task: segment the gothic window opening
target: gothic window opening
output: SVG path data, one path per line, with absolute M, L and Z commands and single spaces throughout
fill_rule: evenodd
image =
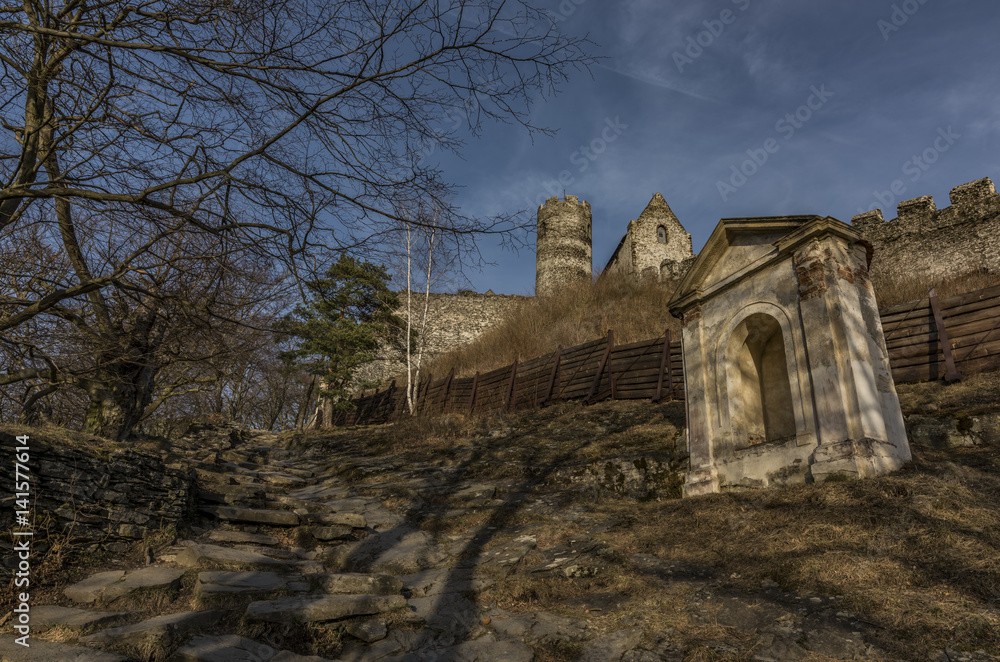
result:
M 668 235 L 665 226 L 661 225 L 657 227 L 657 239 L 658 243 L 667 244 Z

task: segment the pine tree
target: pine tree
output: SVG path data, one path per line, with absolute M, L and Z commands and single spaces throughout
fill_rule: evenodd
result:
M 390 277 L 384 267 L 342 254 L 338 261 L 328 269 L 324 278 L 306 283 L 312 299 L 305 305 L 297 307 L 282 323 L 281 329 L 299 339 L 298 348 L 284 353 L 283 357 L 305 367 L 320 380 L 319 396 L 331 403 L 334 410 L 349 411 L 355 407 L 348 398 L 356 368 L 375 359 L 381 342 L 395 344 L 401 342 L 403 323 L 394 313 L 400 306 L 399 295 L 388 288 Z

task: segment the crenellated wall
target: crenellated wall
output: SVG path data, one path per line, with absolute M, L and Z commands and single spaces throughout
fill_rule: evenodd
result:
M 880 208 L 853 217 L 852 224 L 875 249 L 871 272 L 875 279 L 893 275 L 902 269 L 924 275 L 930 280 L 981 270 L 1000 272 L 1000 197 L 989 177 L 952 188 L 950 195 L 950 206 L 938 209 L 932 196 L 924 196 L 898 203 L 895 218 L 886 222 Z

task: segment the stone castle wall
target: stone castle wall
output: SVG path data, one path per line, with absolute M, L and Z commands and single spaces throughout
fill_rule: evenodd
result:
M 874 256 L 871 267 L 872 276 L 877 280 L 907 273 L 919 274 L 932 282 L 949 276 L 978 271 L 1000 272 L 1000 198 L 992 181 L 987 178 L 955 187 L 950 193 L 950 206 L 938 210 L 931 195 L 898 203 L 896 218 L 886 222 L 880 209 L 854 216 L 851 223 L 874 247 Z
M 528 298 L 515 295 L 499 295 L 489 292 L 482 294 L 471 292 L 461 292 L 457 294 L 431 293 L 428 308 L 424 365 L 429 360 L 470 343 L 502 320 Z M 387 348 L 382 351 L 379 360 L 365 366 L 355 374 L 360 381 L 382 382 L 406 373 L 405 353 L 394 351 Z M 414 327 L 418 330 L 422 317 L 425 298 L 423 293 L 413 292 L 411 306 Z M 400 294 L 403 305 L 397 313 L 405 322 L 406 316 L 406 292 Z

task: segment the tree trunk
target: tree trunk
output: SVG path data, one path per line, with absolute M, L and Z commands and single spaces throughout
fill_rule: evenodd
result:
M 156 368 L 148 364 L 137 365 L 132 364 L 115 371 L 103 371 L 94 381 L 95 387 L 88 389 L 90 401 L 86 414 L 83 431 L 95 435 L 121 442 L 125 440 L 139 422 L 145 410 L 152 401 Z

